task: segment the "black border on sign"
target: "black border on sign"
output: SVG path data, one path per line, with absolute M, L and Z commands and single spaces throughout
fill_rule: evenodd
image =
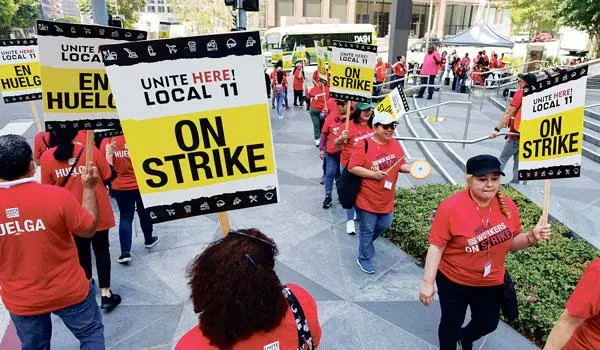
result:
M 29 38 L 25 39 L 8 39 L 0 40 L 0 47 L 17 46 L 33 46 L 37 45 L 37 38 Z
M 80 24 L 74 24 L 62 22 L 57 22 L 42 20 L 37 20 L 36 30 L 39 36 L 51 36 L 75 38 L 100 38 L 117 40 L 132 41 L 147 40 L 147 32 L 138 30 L 134 30 L 107 26 Z
M 101 139 L 123 135 L 123 130 L 119 127 L 118 129 L 110 130 L 95 131 L 94 134 L 95 139 Z
M 376 53 L 377 51 L 377 46 L 375 45 L 359 43 L 350 42 L 344 41 L 332 40 L 332 46 L 335 47 L 352 49 L 362 51 Z
M 571 81 L 579 79 L 587 76 L 588 66 L 583 66 L 583 67 L 572 69 L 567 70 L 555 76 L 545 78 L 532 85 L 528 85 L 523 88 L 523 96 L 527 96 L 532 94 L 541 92 L 552 87 Z
M 230 56 L 261 56 L 261 50 L 259 31 L 246 31 L 190 37 L 146 41 L 105 45 L 100 45 L 100 50 L 103 54 L 105 66 L 129 66 L 141 63 L 150 63 L 181 59 L 210 58 L 220 58 Z
M 80 119 L 69 121 L 45 121 L 45 127 L 46 131 L 52 131 L 56 129 L 69 129 L 84 130 L 107 129 L 114 129 L 119 130 L 121 129 L 120 120 L 116 118 L 105 118 L 101 119 Z
M 405 111 L 406 112 L 410 111 L 408 101 L 403 89 L 396 87 L 396 88 L 399 92 L 401 98 Z
M 369 96 L 369 98 L 361 96 L 342 93 L 332 92 L 330 90 L 330 96 L 333 98 L 341 100 L 346 100 L 365 103 L 371 103 L 371 99 Z
M 3 96 L 4 103 L 14 103 L 30 101 L 37 100 L 41 100 L 42 98 L 42 94 L 41 92 L 39 93 L 32 93 L 19 95 L 7 96 Z
M 159 223 L 196 216 L 240 209 L 271 204 L 276 204 L 278 201 L 278 192 L 276 187 L 268 190 L 261 189 L 221 194 L 209 197 L 203 197 L 173 204 L 149 207 L 145 208 L 153 223 Z
M 553 179 L 570 178 L 581 177 L 581 165 L 561 165 L 559 166 L 545 167 L 541 168 L 529 169 L 525 169 L 519 170 L 519 180 L 525 181 L 528 180 L 540 180 Z M 560 171 L 560 175 L 557 175 L 559 171 Z

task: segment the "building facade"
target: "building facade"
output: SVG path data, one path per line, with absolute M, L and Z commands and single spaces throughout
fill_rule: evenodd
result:
M 392 6 L 392 0 L 267 0 L 266 17 L 267 26 L 271 27 L 285 25 L 285 19 L 292 17 L 304 17 L 328 19 L 337 19 L 341 23 L 370 23 L 376 26 L 378 37 L 384 37 L 389 34 Z M 502 7 L 506 0 L 491 1 L 481 0 L 432 0 L 431 35 L 440 38 L 456 34 L 482 19 L 500 34 L 506 36 L 510 35 L 510 15 L 509 10 Z M 430 9 L 430 2 L 426 0 L 414 0 L 413 4 L 411 28 L 411 36 L 417 38 L 424 37 L 427 31 Z
M 70 16 L 68 17 L 73 17 L 80 18 L 81 14 L 77 3 L 77 0 L 59 0 L 62 4 L 62 16 L 65 17 Z
M 40 0 L 40 14 L 42 19 L 53 20 L 58 18 L 63 17 L 62 4 L 61 0 Z

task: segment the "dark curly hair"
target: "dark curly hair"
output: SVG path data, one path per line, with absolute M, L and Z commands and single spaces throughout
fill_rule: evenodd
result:
M 244 229 L 231 232 L 224 238 L 210 244 L 203 253 L 196 257 L 188 270 L 189 284 L 191 288 L 191 297 L 195 312 L 199 314 L 199 327 L 203 334 L 210 340 L 210 344 L 222 350 L 229 350 L 239 341 L 246 339 L 256 332 L 268 332 L 274 329 L 282 322 L 289 306 L 282 293 L 282 285 L 274 270 L 275 260 L 278 251 L 274 241 L 256 229 Z

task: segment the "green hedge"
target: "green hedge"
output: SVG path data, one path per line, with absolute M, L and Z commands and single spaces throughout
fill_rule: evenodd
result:
M 600 255 L 600 251 L 596 250 L 584 241 L 570 238 L 570 229 L 556 220 L 552 225 L 552 236 L 549 241 L 521 251 L 509 253 L 506 263 L 507 268 L 516 285 L 520 315 L 519 319 L 511 324 L 516 329 L 526 336 L 540 344 L 545 342 L 555 322 L 563 311 L 567 300 L 577 283 L 587 263 Z M 457 186 L 437 184 L 398 190 L 396 197 L 396 208 L 392 228 L 386 234 L 387 238 L 423 263 L 428 249 L 427 239 L 431 223 L 440 202 L 463 187 Z M 538 221 L 542 209 L 511 187 L 503 187 L 502 192 L 512 198 L 519 207 L 524 230 L 528 230 Z

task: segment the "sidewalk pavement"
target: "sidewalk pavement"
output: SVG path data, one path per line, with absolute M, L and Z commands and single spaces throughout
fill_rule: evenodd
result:
M 600 234 L 597 229 L 596 218 L 600 217 L 600 164 L 592 161 L 586 157 L 582 157 L 582 166 L 581 177 L 574 179 L 560 179 L 552 180 L 550 215 L 568 226 L 574 233 L 594 246 L 600 249 Z M 467 139 L 475 139 L 489 135 L 495 125 L 502 116 L 503 111 L 488 101 L 484 103 L 483 110 L 480 110 L 480 100 L 472 96 L 473 104 Z M 462 140 L 466 116 L 466 106 L 443 106 L 440 111 L 443 121 L 430 121 L 430 123 L 443 138 Z M 460 144 L 450 144 L 451 148 L 457 152 L 465 162 L 469 157 L 479 154 L 486 153 L 499 156 L 504 144 L 504 137 L 497 138 L 466 146 L 464 150 Z M 528 181 L 513 186 L 518 190 L 540 206 L 543 204 L 543 181 Z M 468 95 L 455 93 L 445 89 L 442 95 L 442 102 L 449 101 L 468 101 Z M 508 184 L 512 176 L 513 163 L 510 159 L 504 171 L 506 175 L 505 180 Z M 438 102 L 435 95 L 433 101 L 417 100 L 420 107 Z M 595 103 L 600 97 L 592 94 L 587 95 L 587 104 Z M 444 165 L 450 167 L 456 166 L 447 156 L 441 156 Z M 425 112 L 426 116 L 435 114 L 435 109 Z M 463 179 L 455 179 L 461 184 Z M 498 100 L 503 101 L 501 96 Z
M 337 202 L 328 211 L 320 207 L 325 194 L 319 180 L 321 173 L 321 162 L 313 142 L 310 118 L 304 109 L 289 108 L 281 121 L 271 116 L 281 196 L 280 204 L 230 212 L 232 228 L 256 227 L 275 239 L 280 251 L 276 268 L 282 281 L 296 283 L 307 289 L 317 301 L 323 333 L 320 349 L 341 350 L 434 349 L 438 348 L 437 331 L 440 313 L 437 301 L 430 307 L 423 306 L 417 299 L 423 272 L 414 259 L 383 238 L 376 241 L 375 275 L 366 275 L 356 265 L 357 237 L 345 234 L 345 213 Z M 111 230 L 111 255 L 113 259 L 112 289 L 123 297 L 123 303 L 112 312 L 103 315 L 108 349 L 171 349 L 184 332 L 195 326 L 198 319 L 190 304 L 185 272 L 187 264 L 212 241 L 221 236 L 215 215 L 198 217 L 156 225 L 155 230 L 162 240 L 150 253 L 144 249 L 140 227 L 134 239 L 133 260 L 128 267 L 115 263 L 119 254 L 118 231 Z M 502 322 L 495 332 L 477 342 L 476 349 L 535 349 L 534 345 Z M 52 349 L 77 349 L 77 342 L 59 319 L 53 317 Z M 15 340 L 14 328 L 5 333 L 0 327 L 0 339 Z M 403 175 L 398 183 L 408 187 L 414 180 Z M 7 316 L 0 312 L 0 320 Z

